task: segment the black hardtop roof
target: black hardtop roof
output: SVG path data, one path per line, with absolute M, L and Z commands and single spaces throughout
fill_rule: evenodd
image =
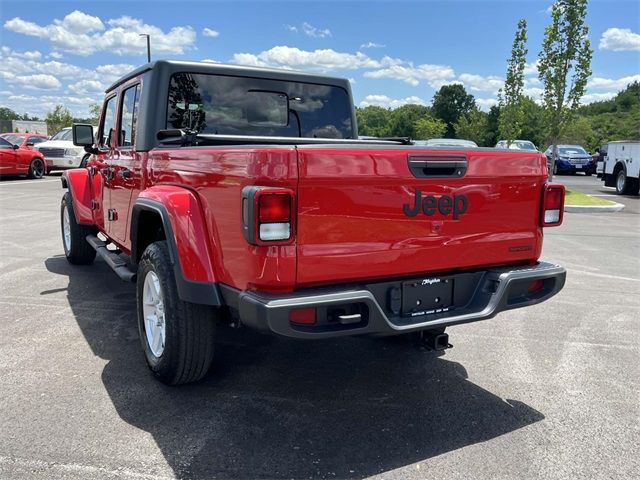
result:
M 350 86 L 348 79 L 323 75 L 312 74 L 290 70 L 225 64 L 209 62 L 162 60 L 157 60 L 141 66 L 123 76 L 111 85 L 105 92 L 109 92 L 128 80 L 150 70 L 159 69 L 170 74 L 181 72 L 213 74 L 228 75 L 273 79 L 330 85 L 346 88 Z

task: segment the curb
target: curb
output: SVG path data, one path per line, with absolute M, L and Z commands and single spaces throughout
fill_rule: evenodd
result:
M 599 213 L 620 212 L 625 208 L 625 204 L 615 203 L 612 205 L 564 205 L 564 212 L 577 213 Z

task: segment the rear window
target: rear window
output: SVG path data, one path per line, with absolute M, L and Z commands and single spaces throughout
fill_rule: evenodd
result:
M 178 73 L 173 75 L 170 82 L 167 113 L 167 128 L 188 129 L 210 134 L 274 136 L 324 138 L 353 138 L 350 100 L 346 90 L 339 87 L 297 82 L 205 74 Z

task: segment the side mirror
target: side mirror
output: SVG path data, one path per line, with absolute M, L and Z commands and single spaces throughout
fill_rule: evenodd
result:
M 15 150 L 19 149 L 19 145 L 15 144 L 12 144 L 12 148 Z
M 94 143 L 93 130 L 93 126 L 89 124 L 73 124 L 72 128 L 73 144 L 77 146 L 87 147 L 91 147 Z

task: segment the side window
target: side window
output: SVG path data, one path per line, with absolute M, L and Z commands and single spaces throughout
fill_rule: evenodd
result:
M 13 147 L 13 145 L 9 142 L 3 138 L 0 138 L 0 149 L 12 149 Z
M 122 147 L 130 147 L 134 145 L 135 139 L 135 135 L 138 112 L 139 94 L 140 86 L 139 84 L 125 90 L 122 96 L 120 130 L 121 128 L 119 145 Z
M 114 137 L 115 130 L 116 96 L 113 96 L 107 100 L 104 110 L 104 117 L 100 139 L 100 147 L 109 147 L 115 145 L 115 135 Z

